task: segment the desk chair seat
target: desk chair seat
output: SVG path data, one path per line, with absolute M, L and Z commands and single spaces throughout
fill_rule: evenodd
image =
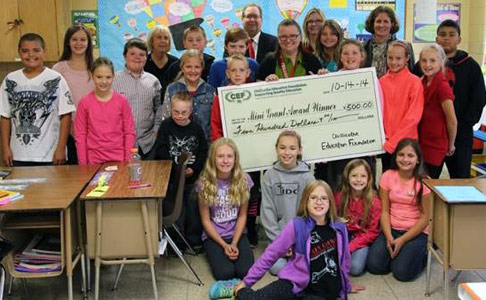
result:
M 158 222 L 161 226 L 159 230 L 167 240 L 169 244 L 176 254 L 184 264 L 188 270 L 192 273 L 199 283 L 198 285 L 203 286 L 204 284 L 192 267 L 185 259 L 182 253 L 168 233 L 166 229 L 173 228 L 182 239 L 193 254 L 196 254 L 182 234 L 181 232 L 175 223 L 179 217 L 182 210 L 185 181 L 185 175 L 188 162 L 190 158 L 190 154 L 184 151 L 179 157 L 179 164 L 173 164 L 175 167 L 173 174 L 174 185 L 164 202 L 166 202 L 171 209 L 166 209 L 170 211 L 162 210 L 162 202 L 158 208 L 163 211 L 158 214 L 163 220 Z M 114 291 L 117 287 L 118 283 L 124 265 L 120 265 L 113 287 Z

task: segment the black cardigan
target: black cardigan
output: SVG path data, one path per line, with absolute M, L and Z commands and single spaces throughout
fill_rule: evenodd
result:
M 265 57 L 261 63 L 260 66 L 259 72 L 257 76 L 257 80 L 265 80 L 266 77 L 271 74 L 275 74 L 277 63 L 276 52 L 269 52 Z M 310 53 L 305 52 L 301 52 L 302 56 L 302 62 L 307 74 L 310 75 L 309 71 L 317 75 L 318 70 L 322 68 L 320 63 L 316 56 Z

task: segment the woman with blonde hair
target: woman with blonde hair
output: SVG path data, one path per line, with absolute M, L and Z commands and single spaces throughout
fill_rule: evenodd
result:
M 167 71 L 170 65 L 178 60 L 178 58 L 168 53 L 171 48 L 171 34 L 168 28 L 162 25 L 157 25 L 150 31 L 147 37 L 147 45 L 149 52 L 146 63 L 144 67 L 144 71 L 152 74 L 158 78 L 162 86 L 165 88 L 170 83 L 164 80 L 164 75 Z
M 303 35 L 302 42 L 304 50 L 305 51 L 310 53 L 314 53 L 316 49 L 316 39 L 321 28 L 325 20 L 325 15 L 320 9 L 316 8 L 311 8 L 308 12 L 305 17 L 302 27 L 303 27 Z

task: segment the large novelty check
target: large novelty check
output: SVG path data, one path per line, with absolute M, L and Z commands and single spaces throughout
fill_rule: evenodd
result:
M 261 82 L 237 86 L 218 88 L 224 135 L 234 140 L 238 147 L 243 168 L 248 171 L 269 168 L 276 160 L 275 144 L 278 134 L 284 129 L 289 128 L 294 129 L 301 134 L 303 141 L 303 159 L 309 162 L 328 161 L 383 153 L 384 134 L 382 122 L 380 96 L 374 67 L 357 70 L 333 73 L 322 76 L 311 76 L 283 79 L 276 82 Z

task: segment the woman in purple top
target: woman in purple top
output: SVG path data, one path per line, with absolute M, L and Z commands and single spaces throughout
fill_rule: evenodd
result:
M 244 232 L 246 225 L 249 191 L 253 184 L 250 178 L 242 169 L 239 163 L 239 153 L 233 141 L 226 138 L 220 138 L 212 144 L 204 169 L 196 185 L 196 191 L 198 195 L 201 220 L 204 230 L 202 236 L 203 243 L 213 275 L 216 280 L 227 280 L 233 278 L 243 278 L 254 261 L 253 254 L 248 240 Z

